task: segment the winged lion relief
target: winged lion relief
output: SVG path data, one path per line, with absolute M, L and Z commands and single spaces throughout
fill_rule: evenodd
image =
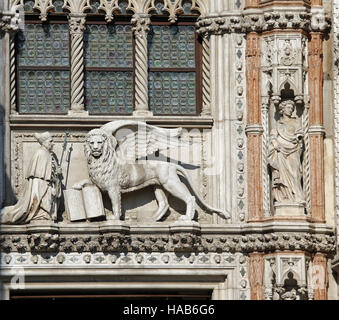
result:
M 168 200 L 164 190 L 186 203 L 186 213 L 180 217 L 180 220 L 191 221 L 195 218 L 196 197 L 207 212 L 215 213 L 227 219 L 231 218 L 229 213 L 212 207 L 206 203 L 195 189 L 188 173 L 183 167 L 175 163 L 147 159 L 151 154 L 174 147 L 178 147 L 189 143 L 179 140 L 183 129 L 165 129 L 137 121 L 121 120 L 107 123 L 100 128 L 91 130 L 86 137 L 84 148 L 90 180 L 83 180 L 72 187 L 79 190 L 89 183 L 94 183 L 102 192 L 107 192 L 112 204 L 112 212 L 106 215 L 106 220 L 121 220 L 121 194 L 141 189 L 151 185 L 155 186 L 155 197 L 158 203 L 158 209 L 152 218 L 155 222 L 161 220 L 169 208 Z M 191 192 L 181 180 L 180 176 L 185 178 L 191 190 Z

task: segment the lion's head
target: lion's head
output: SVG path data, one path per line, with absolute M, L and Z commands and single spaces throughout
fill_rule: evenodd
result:
M 104 190 L 110 183 L 115 166 L 114 155 L 115 151 L 116 139 L 112 136 L 108 136 L 104 130 L 100 129 L 93 129 L 87 134 L 84 146 L 84 150 L 87 161 L 89 175 L 92 181 L 102 189 Z
M 112 142 L 113 137 L 111 138 L 107 136 L 106 132 L 101 129 L 93 129 L 87 134 L 85 143 L 84 148 L 86 157 L 88 160 L 92 158 L 97 159 L 103 157 L 102 161 L 108 160 L 112 154 L 114 150 L 113 141 Z

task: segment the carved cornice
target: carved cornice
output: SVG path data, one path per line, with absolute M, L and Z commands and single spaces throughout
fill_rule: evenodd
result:
M 97 231 L 92 230 L 75 232 L 67 231 L 53 227 L 45 228 L 34 228 L 29 232 L 12 232 L 10 227 L 6 227 L 7 231 L 0 236 L 0 251 L 7 253 L 12 252 L 17 252 L 21 253 L 30 252 L 40 253 L 45 252 L 63 252 L 68 253 L 75 252 L 79 253 L 88 252 L 92 253 L 101 252 L 176 252 L 188 252 L 247 253 L 256 252 L 271 253 L 277 251 L 302 251 L 310 253 L 320 252 L 329 255 L 333 255 L 336 249 L 334 233 L 322 233 L 312 234 L 308 232 L 290 230 L 258 233 L 252 231 L 225 234 L 192 232 L 184 231 L 172 233 L 159 230 L 151 234 L 129 232 L 125 230 L 122 232 L 105 230 Z
M 309 32 L 328 32 L 330 24 L 330 19 L 326 14 L 323 8 L 312 8 L 311 10 L 300 7 L 293 8 L 289 7 L 270 7 L 272 8 L 260 9 L 248 9 L 239 14 L 237 13 L 226 13 L 218 16 L 212 15 L 199 18 L 197 24 L 198 32 L 201 34 L 207 33 L 212 34 L 234 33 L 239 32 L 243 33 L 252 31 L 261 32 L 276 30 L 303 30 Z

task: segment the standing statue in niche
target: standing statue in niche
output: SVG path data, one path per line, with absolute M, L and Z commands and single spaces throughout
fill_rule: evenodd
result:
M 279 109 L 280 118 L 276 123 L 275 128 L 271 131 L 268 160 L 272 175 L 272 180 L 273 198 L 276 203 L 293 203 L 301 205 L 305 203 L 302 187 L 302 167 L 301 158 L 303 150 L 303 131 L 297 119 L 293 115 L 295 108 L 295 102 L 291 100 L 280 102 Z
M 188 174 L 184 168 L 174 163 L 147 159 L 147 157 L 161 150 L 165 150 L 171 147 L 178 147 L 181 143 L 178 139 L 181 134 L 181 129 L 163 129 L 141 122 L 125 120 L 109 122 L 98 129 L 91 130 L 87 135 L 85 145 L 85 153 L 87 160 L 89 174 L 91 181 L 103 191 L 108 192 L 112 204 L 113 214 L 106 215 L 108 220 L 121 220 L 121 193 L 125 193 L 140 189 L 151 185 L 155 185 L 155 195 L 159 208 L 153 217 L 153 221 L 159 221 L 165 214 L 170 207 L 164 190 L 186 203 L 186 214 L 182 216 L 181 220 L 190 221 L 194 219 L 195 211 L 196 196 L 203 207 L 209 212 L 214 212 L 226 218 L 230 217 L 228 213 L 211 207 L 204 202 L 202 198 L 195 190 Z M 84 180 L 72 187 L 79 190 L 88 183 L 88 180 Z M 191 193 L 181 181 L 180 175 L 186 179 L 195 197 Z
M 50 220 L 57 221 L 58 198 L 61 196 L 61 170 L 56 156 L 53 151 L 53 140 L 49 132 L 45 132 L 40 134 L 36 132 L 35 136 L 41 146 L 34 154 L 29 163 L 26 174 L 21 196 L 19 197 L 19 201 L 14 205 L 3 208 L 0 213 L 0 222 L 6 224 L 26 224 L 33 220 Z

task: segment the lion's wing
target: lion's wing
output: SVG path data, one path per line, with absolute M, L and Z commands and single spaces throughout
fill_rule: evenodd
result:
M 171 129 L 160 128 L 143 122 L 127 120 L 122 120 L 120 121 L 115 121 L 108 123 L 102 127 L 109 135 L 113 135 L 117 141 L 118 146 L 117 146 L 116 151 L 119 157 L 123 159 L 133 161 L 139 158 L 145 157 L 152 154 L 157 151 L 165 150 L 174 147 L 180 147 L 188 145 L 190 143 L 180 140 L 182 130 L 181 128 Z

